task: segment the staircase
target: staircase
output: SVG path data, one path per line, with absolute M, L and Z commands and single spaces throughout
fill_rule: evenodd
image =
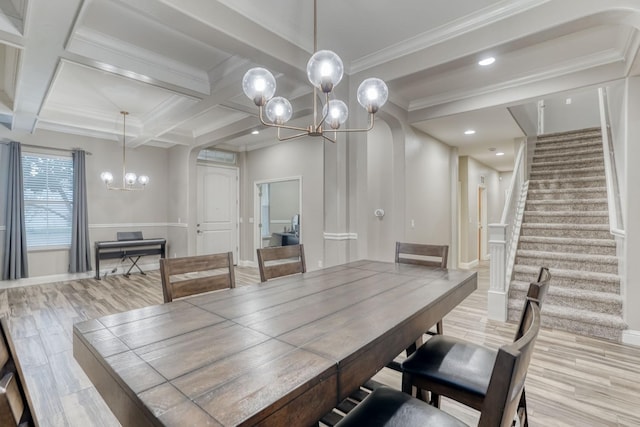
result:
M 622 302 L 615 241 L 609 231 L 607 199 L 601 133 L 599 128 L 539 136 L 533 159 L 524 214 L 509 293 L 509 320 L 518 320 L 529 282 L 534 281 L 539 267 L 548 266 L 552 276 L 547 297 L 543 305 L 543 326 L 566 330 L 578 334 L 620 341 L 622 330 L 627 329 L 622 317 Z

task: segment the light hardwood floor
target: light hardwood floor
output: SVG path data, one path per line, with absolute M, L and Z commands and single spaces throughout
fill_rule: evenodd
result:
M 0 291 L 0 315 L 9 315 L 10 327 L 27 378 L 27 382 L 42 426 L 119 426 L 117 422 L 73 358 L 71 336 L 73 323 L 113 313 L 163 302 L 159 272 L 153 271 L 146 276 L 133 275 L 128 279 L 121 276 L 110 276 L 101 281 L 90 279 L 10 289 Z M 577 336 L 565 332 L 543 329 L 540 334 L 526 384 L 531 426 L 640 426 L 640 348 Z M 490 321 L 486 316 L 488 269 L 484 266 L 479 269 L 479 289 L 444 319 L 445 333 L 497 348 L 513 338 L 516 325 Z M 443 408 L 472 425 L 478 420 L 476 412 L 444 399 Z M 237 268 L 236 281 L 239 286 L 259 282 L 258 269 Z M 401 379 L 397 373 L 384 369 L 375 379 L 399 388 Z

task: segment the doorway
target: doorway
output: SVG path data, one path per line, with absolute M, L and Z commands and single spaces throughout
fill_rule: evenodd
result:
M 196 241 L 196 254 L 200 255 L 216 253 L 233 252 L 234 262 L 238 261 L 239 257 L 238 238 L 238 184 L 238 168 L 208 165 L 198 163 L 197 168 L 197 210 Z
M 288 177 L 282 179 L 259 181 L 255 182 L 254 189 L 255 224 L 254 231 L 254 244 L 257 249 L 269 246 L 280 246 L 296 244 L 300 243 L 302 238 L 301 228 L 302 214 L 302 177 Z

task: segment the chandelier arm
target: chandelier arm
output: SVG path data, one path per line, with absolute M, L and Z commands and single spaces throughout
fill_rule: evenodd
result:
M 280 132 L 281 127 L 278 127 L 277 139 L 280 141 L 285 141 L 295 139 L 301 137 L 308 136 L 309 134 L 307 130 L 303 132 L 296 134 L 284 137 L 281 137 Z
M 327 106 L 327 110 L 326 114 L 323 115 L 321 120 L 319 124 L 316 127 L 315 125 L 315 130 L 318 131 L 325 122 L 329 114 L 329 109 Z M 325 105 L 328 105 L 329 101 L 329 93 L 326 93 L 325 100 Z M 323 108 L 324 110 L 324 105 Z
M 329 141 L 333 143 L 336 143 L 337 139 L 337 133 L 336 135 L 334 131 L 334 138 L 329 137 L 323 134 L 322 136 L 324 139 Z
M 369 116 L 370 120 L 369 121 L 370 124 L 368 128 L 361 128 L 341 129 L 336 129 L 332 131 L 336 132 L 344 133 L 355 132 L 366 132 L 372 130 L 374 126 L 374 114 L 370 112 Z
M 277 124 L 271 123 L 266 122 L 263 117 L 262 107 L 259 107 L 259 117 L 260 121 L 264 126 L 276 128 L 280 129 L 281 128 L 292 130 L 300 131 L 304 131 L 306 132 L 309 130 L 306 128 L 298 127 L 281 124 Z

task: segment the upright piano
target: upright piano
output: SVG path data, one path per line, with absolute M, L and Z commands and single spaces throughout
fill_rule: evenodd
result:
M 143 239 L 142 232 L 117 232 L 117 241 L 99 241 L 95 242 L 95 278 L 101 281 L 100 272 L 100 260 L 111 259 L 129 259 L 132 263 L 125 275 L 128 277 L 133 267 L 135 267 L 143 274 L 145 274 L 137 264 L 138 260 L 143 256 L 154 255 L 160 255 L 161 259 L 165 257 L 166 239 L 162 238 Z

